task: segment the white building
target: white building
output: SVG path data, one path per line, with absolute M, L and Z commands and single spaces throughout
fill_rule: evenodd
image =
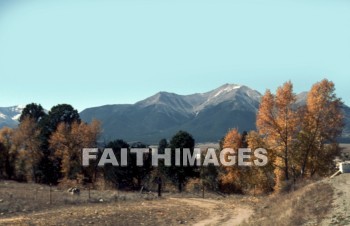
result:
M 348 162 L 343 162 L 339 163 L 339 171 L 342 173 L 350 173 L 350 162 L 346 161 Z

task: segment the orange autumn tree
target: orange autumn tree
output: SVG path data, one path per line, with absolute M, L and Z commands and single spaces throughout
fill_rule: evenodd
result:
M 332 161 L 339 152 L 339 147 L 336 138 L 340 136 L 344 126 L 342 108 L 341 110 L 342 103 L 340 99 L 336 97 L 334 83 L 325 79 L 313 85 L 309 93 L 308 93 L 306 106 L 300 111 L 300 116 L 302 119 L 301 129 L 296 149 L 299 149 L 300 155 L 300 169 L 302 177 L 314 175 L 316 173 L 323 175 L 329 171 L 332 167 L 333 162 Z
M 273 191 L 274 185 L 275 184 L 274 177 L 274 167 L 273 162 L 274 164 L 275 157 L 273 153 L 269 148 L 263 136 L 261 136 L 258 132 L 254 131 L 250 131 L 247 135 L 247 143 L 249 148 L 253 151 L 259 148 L 263 148 L 267 151 L 267 155 L 268 161 L 267 165 L 262 167 L 254 165 L 250 167 L 250 175 L 247 179 L 250 187 L 254 187 L 254 193 L 267 193 Z M 257 159 L 253 156 L 251 162 Z
M 14 130 L 10 128 L 6 127 L 0 129 L 0 178 L 13 179 L 15 174 L 15 166 L 14 168 L 16 157 L 16 153 L 13 148 L 13 138 Z
M 268 89 L 262 99 L 257 116 L 257 127 L 259 134 L 264 136 L 267 144 L 275 157 L 274 163 L 275 169 L 275 184 L 276 182 L 275 190 L 280 190 L 283 184 L 290 179 L 291 170 L 294 166 L 290 164 L 292 158 L 294 154 L 292 148 L 297 136 L 298 122 L 298 118 L 294 107 L 296 100 L 296 96 L 293 91 L 293 86 L 291 82 L 287 82 L 277 89 L 276 95 L 273 95 Z
M 223 148 L 231 148 L 235 150 L 237 150 L 241 147 L 242 137 L 241 135 L 236 128 L 235 129 L 231 129 L 226 135 L 224 138 L 223 144 Z
M 221 190 L 225 192 L 232 193 L 230 192 L 239 193 L 264 193 L 272 191 L 274 185 L 273 176 L 273 171 L 274 167 L 270 161 L 266 166 L 262 167 L 253 165 L 248 167 L 246 166 L 239 166 L 236 164 L 233 166 L 222 166 L 220 177 L 220 182 Z M 249 148 L 253 151 L 259 148 L 263 148 L 268 149 L 262 136 L 256 132 L 252 131 L 248 133 L 244 132 L 240 134 L 237 129 L 231 129 L 226 135 L 223 140 L 223 148 L 231 148 L 237 152 L 239 148 Z M 268 150 L 268 159 L 271 161 L 273 158 L 272 154 Z M 254 155 L 251 155 L 250 162 L 252 162 L 256 159 Z
M 275 190 L 279 191 L 288 180 L 293 179 L 293 181 L 300 177 L 310 177 L 316 174 L 322 176 L 329 174 L 334 165 L 333 160 L 339 153 L 340 149 L 336 139 L 341 135 L 344 125 L 341 100 L 335 94 L 334 82 L 325 79 L 320 82 L 314 84 L 308 94 L 305 106 L 296 107 L 296 99 L 291 82 L 286 83 L 277 89 L 276 95 L 273 95 L 268 89 L 262 99 L 261 104 L 257 116 L 257 126 L 258 132 L 267 148 L 271 151 L 272 156 L 268 156 L 274 163 Z M 251 142 L 248 135 L 248 143 L 252 143 Z
M 220 183 L 221 189 L 225 192 L 235 192 L 242 193 L 243 191 L 243 181 L 244 177 L 241 173 L 241 171 L 237 165 L 236 163 L 235 165 L 231 166 L 222 166 L 222 172 L 220 176 Z M 223 142 L 223 148 L 231 148 L 237 152 L 240 147 L 241 149 L 242 145 L 242 136 L 238 131 L 236 128 L 235 129 L 231 129 L 225 136 Z M 226 155 L 225 157 L 228 162 L 228 159 Z M 236 157 L 237 159 L 237 154 Z
M 220 183 L 221 189 L 225 192 L 237 192 L 241 193 L 242 191 L 242 186 L 241 181 L 242 177 L 240 174 L 238 167 L 235 165 L 233 166 L 222 166 L 222 172 L 220 176 Z M 231 148 L 236 151 L 241 147 L 242 137 L 236 128 L 229 131 L 228 131 L 223 140 L 223 148 Z M 228 160 L 227 156 L 225 156 L 226 160 Z
M 42 152 L 40 148 L 41 143 L 39 138 L 40 134 L 40 129 L 38 128 L 38 124 L 35 119 L 28 117 L 24 117 L 21 121 L 17 129 L 15 129 L 13 139 L 14 145 L 16 149 L 17 153 L 16 166 L 16 173 L 17 179 L 37 182 L 37 171 L 38 165 L 43 156 Z
M 56 131 L 51 135 L 50 140 L 50 146 L 55 152 L 55 156 L 61 160 L 61 170 L 64 180 L 79 180 L 79 184 L 83 178 L 88 178 L 91 180 L 93 176 L 88 170 L 82 167 L 81 152 L 82 148 L 92 148 L 97 146 L 97 140 L 101 130 L 100 127 L 100 122 L 95 120 L 88 124 L 81 122 L 74 122 L 70 125 L 63 123 L 59 124 Z

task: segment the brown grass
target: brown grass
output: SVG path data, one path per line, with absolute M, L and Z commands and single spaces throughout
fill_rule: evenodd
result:
M 112 190 L 91 190 L 89 196 L 89 190 L 81 190 L 80 196 L 72 195 L 65 189 L 61 189 L 57 187 L 51 187 L 51 205 L 50 202 L 50 186 L 27 183 L 20 183 L 12 181 L 0 181 L 0 225 L 86 225 L 90 224 L 105 225 L 167 225 L 192 224 L 204 218 L 208 217 L 209 212 L 179 201 L 169 200 L 169 197 L 179 197 L 180 199 L 190 197 L 198 197 L 198 194 L 186 193 L 164 193 L 164 198 L 158 198 L 156 192 L 127 192 Z M 208 196 L 217 197 L 213 194 L 208 194 Z
M 150 193 L 128 192 L 113 190 L 92 190 L 81 188 L 80 195 L 72 195 L 65 189 L 53 186 L 50 189 L 50 186 L 31 183 L 20 183 L 12 181 L 0 181 L 0 217 L 3 217 L 33 212 L 55 208 L 63 206 L 76 205 L 87 205 L 91 203 L 98 203 L 102 204 L 126 202 L 137 202 L 145 200 L 152 200 L 157 198 L 156 193 Z
M 90 199 L 88 190 L 82 190 L 80 196 L 73 196 L 65 190 L 55 187 L 51 187 L 51 205 L 49 201 L 49 195 L 50 187 L 36 184 L 19 183 L 11 181 L 0 181 L 0 225 L 82 225 L 91 224 L 114 225 L 167 225 L 192 224 L 209 217 L 211 212 L 206 209 L 196 207 L 176 200 L 188 200 L 188 198 L 201 198 L 201 192 L 196 192 L 194 188 L 192 192 L 178 193 L 165 192 L 163 198 L 157 198 L 156 192 L 124 192 L 113 190 L 90 190 Z M 245 196 L 241 195 L 223 196 L 205 191 L 206 200 L 215 200 L 220 203 L 215 208 L 216 213 L 221 213 L 224 208 L 230 217 L 235 216 L 237 210 L 243 209 L 237 207 L 255 207 L 255 212 L 252 218 L 245 225 L 302 225 L 308 223 L 312 225 L 318 225 L 332 206 L 333 189 L 329 184 L 318 182 L 313 183 L 299 188 L 295 191 L 283 194 L 267 196 Z M 178 197 L 178 199 L 170 199 L 170 197 Z
M 333 194 L 333 188 L 328 184 L 320 182 L 311 184 L 290 193 L 273 195 L 260 204 L 252 218 L 243 225 L 279 226 L 282 225 L 293 225 L 297 226 L 306 224 L 319 225 L 322 220 L 331 209 L 332 208 Z

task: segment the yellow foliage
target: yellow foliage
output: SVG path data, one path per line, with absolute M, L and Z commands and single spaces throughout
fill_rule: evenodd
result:
M 225 148 L 231 148 L 235 150 L 239 150 L 237 149 L 241 147 L 242 138 L 237 129 L 231 129 L 226 135 L 224 139 L 223 146 Z
M 64 123 L 59 124 L 56 131 L 52 134 L 49 142 L 51 148 L 55 150 L 55 156 L 61 159 L 61 171 L 65 179 L 76 179 L 78 175 L 82 172 L 81 161 L 81 152 L 82 148 L 89 148 L 96 147 L 98 137 L 100 133 L 100 123 L 94 120 L 91 124 L 82 123 L 74 122 L 71 126 Z

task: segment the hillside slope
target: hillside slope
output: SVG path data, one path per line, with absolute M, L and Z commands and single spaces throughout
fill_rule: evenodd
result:
M 156 143 L 163 138 L 169 138 L 179 130 L 184 130 L 188 131 L 194 135 L 196 140 L 200 142 L 212 141 L 217 142 L 227 132 L 229 128 L 237 128 L 242 131 L 245 130 L 250 130 L 255 128 L 255 116 L 258 109 L 261 93 L 247 87 L 234 84 L 226 84 L 209 92 L 189 95 L 181 95 L 165 92 L 160 92 L 146 99 L 131 105 L 111 105 L 86 109 L 80 113 L 83 120 L 89 122 L 94 118 L 101 120 L 104 133 L 105 140 L 120 138 L 130 141 L 140 141 L 152 143 Z

